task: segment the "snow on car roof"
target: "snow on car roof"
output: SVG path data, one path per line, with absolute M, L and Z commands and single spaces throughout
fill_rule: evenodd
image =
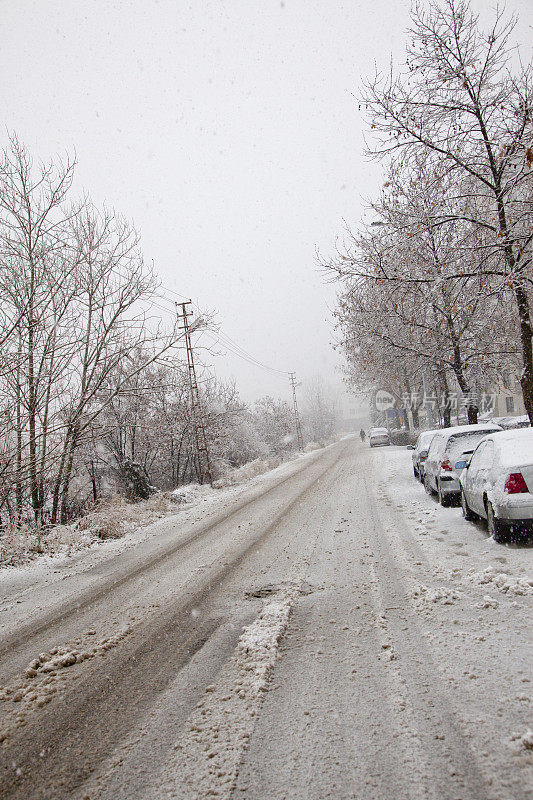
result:
M 384 428 L 372 428 L 370 432 L 372 436 L 372 434 L 387 434 L 388 436 L 388 429 Z
M 443 429 L 439 432 L 443 433 L 449 436 L 464 433 L 472 433 L 479 432 L 484 430 L 492 433 L 501 430 L 500 426 L 494 423 L 485 423 L 481 424 L 461 425 Z
M 533 429 L 529 428 L 515 429 L 499 432 L 492 438 L 496 445 L 500 453 L 500 463 L 503 465 L 526 465 L 533 464 Z
M 424 431 L 420 433 L 419 438 L 420 441 L 424 441 L 428 440 L 434 436 L 434 435 L 440 431 L 440 429 L 434 429 L 430 430 Z

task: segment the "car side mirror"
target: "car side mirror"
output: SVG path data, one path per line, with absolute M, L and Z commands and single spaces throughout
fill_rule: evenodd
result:
M 428 454 L 428 450 L 421 450 L 419 454 L 421 458 L 427 458 Z
M 411 445 L 407 445 L 406 449 L 409 450 L 415 450 L 415 446 Z

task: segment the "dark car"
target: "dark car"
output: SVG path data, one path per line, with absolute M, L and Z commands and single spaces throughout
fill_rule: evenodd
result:
M 415 477 L 422 482 L 424 481 L 424 463 L 427 457 L 429 448 L 432 440 L 438 430 L 429 430 L 421 433 L 418 438 L 414 447 L 412 455 L 413 471 Z
M 442 506 L 448 505 L 452 499 L 460 497 L 459 475 L 454 470 L 454 465 L 465 452 L 472 452 L 480 441 L 487 435 L 502 430 L 499 426 L 489 423 L 483 424 L 459 426 L 439 430 L 433 437 L 424 466 L 424 484 L 427 492 L 431 494 L 436 493 Z

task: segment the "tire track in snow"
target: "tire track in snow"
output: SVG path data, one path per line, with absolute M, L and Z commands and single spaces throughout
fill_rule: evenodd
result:
M 195 596 L 189 595 L 168 613 L 155 614 L 129 638 L 129 644 L 118 651 L 98 674 L 79 676 L 78 690 L 70 691 L 67 703 L 50 702 L 27 727 L 5 742 L 0 767 L 5 786 L 14 798 L 53 798 L 60 785 L 61 797 L 66 797 L 86 780 L 94 769 L 133 726 L 140 710 L 147 706 L 152 696 L 160 692 L 221 623 L 221 619 L 211 620 L 209 610 L 219 592 L 223 592 L 225 582 L 315 487 L 345 453 L 346 445 L 334 453 L 333 463 L 328 459 L 319 469 L 303 486 L 298 486 L 295 495 L 270 517 L 267 525 L 259 528 L 227 562 L 200 576 Z M 69 747 L 64 750 L 61 745 L 63 730 L 69 730 Z M 136 666 L 129 676 L 127 685 L 122 685 L 125 667 L 130 672 L 132 663 Z M 174 641 L 178 652 L 170 654 L 166 651 Z M 197 621 L 191 615 L 192 610 L 200 611 Z M 45 765 L 40 752 L 46 752 L 47 760 Z M 17 771 L 10 769 L 13 763 L 17 763 Z M 145 675 L 150 675 L 150 683 L 146 683 Z
M 41 634 L 58 623 L 63 623 L 71 615 L 78 615 L 129 581 L 154 569 L 158 569 L 162 563 L 187 547 L 210 534 L 221 524 L 227 522 L 257 501 L 268 496 L 294 478 L 302 476 L 324 455 L 324 451 L 319 451 L 317 456 L 304 465 L 300 470 L 296 470 L 262 491 L 260 486 L 249 498 L 239 502 L 226 513 L 219 514 L 213 522 L 201 526 L 199 530 L 193 530 L 189 535 L 168 547 L 158 550 L 138 564 L 117 577 L 116 572 L 112 569 L 110 577 L 103 578 L 96 587 L 91 587 L 42 615 L 34 622 L 27 624 L 21 624 L 15 632 L 2 637 L 0 641 L 0 658 L 26 645 L 28 640 Z M 346 444 L 338 453 L 339 458 L 346 449 Z
M 389 676 L 392 686 L 396 687 L 398 703 L 406 722 L 406 733 L 412 740 L 412 753 L 426 784 L 427 797 L 452 798 L 465 796 L 482 800 L 498 800 L 491 785 L 491 777 L 485 775 L 482 765 L 470 745 L 452 696 L 447 689 L 419 623 L 419 612 L 413 599 L 413 569 L 406 569 L 408 546 L 403 558 L 399 557 L 404 540 L 390 534 L 389 515 L 386 510 L 372 505 L 368 511 L 374 525 L 368 527 L 376 534 L 372 546 L 376 557 L 372 566 L 371 584 L 378 613 L 377 619 L 387 646 L 385 652 L 391 654 Z M 441 592 L 434 590 L 434 601 L 453 602 L 452 594 L 447 594 L 444 587 L 438 587 Z
M 233 656 L 222 671 L 216 684 L 206 687 L 205 695 L 187 721 L 185 732 L 175 744 L 175 758 L 168 764 L 155 785 L 150 788 L 149 795 L 154 800 L 203 800 L 207 797 L 229 800 L 234 787 L 240 763 L 254 727 L 271 672 L 277 659 L 279 643 L 286 629 L 291 611 L 299 591 L 298 585 L 294 584 L 279 591 L 265 602 L 258 616 L 253 623 L 244 629 Z

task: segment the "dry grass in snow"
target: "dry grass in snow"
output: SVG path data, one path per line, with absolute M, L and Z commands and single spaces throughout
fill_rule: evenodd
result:
M 114 496 L 101 501 L 91 512 L 72 523 L 38 531 L 25 525 L 19 528 L 8 526 L 0 532 L 0 567 L 23 565 L 42 555 L 68 555 L 91 546 L 96 542 L 111 539 L 117 539 L 138 528 L 146 526 L 168 514 L 176 513 L 177 501 L 173 499 L 171 493 L 158 493 L 146 500 L 135 504 L 127 503 L 123 498 Z M 194 502 L 192 492 L 188 502 Z M 197 487 L 202 490 L 208 487 Z
M 26 525 L 20 527 L 8 526 L 0 531 L 0 568 L 27 564 L 40 556 L 70 555 L 105 540 L 118 539 L 135 530 L 146 526 L 167 515 L 175 514 L 179 508 L 189 507 L 216 491 L 245 483 L 276 468 L 286 459 L 272 457 L 263 459 L 257 459 L 239 468 L 231 469 L 211 486 L 192 484 L 183 486 L 171 492 L 158 492 L 146 500 L 136 503 L 129 503 L 123 497 L 113 496 L 102 500 L 88 513 L 72 523 L 37 531 Z M 309 452 L 322 446 L 312 443 L 305 449 Z M 291 460 L 299 457 L 293 453 Z

